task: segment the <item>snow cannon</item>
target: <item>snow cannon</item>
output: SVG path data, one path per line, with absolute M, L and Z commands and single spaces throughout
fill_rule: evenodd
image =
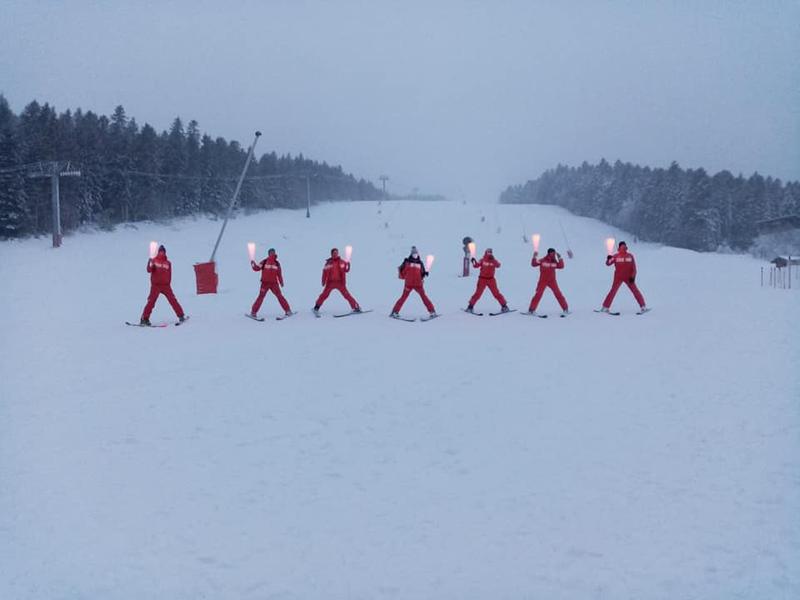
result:
M 613 254 L 614 250 L 615 243 L 615 239 L 612 237 L 610 237 L 606 239 L 606 243 L 607 253 L 609 255 Z
M 149 255 L 150 259 L 154 259 L 157 255 L 158 243 L 157 241 L 151 241 L 149 245 Z
M 253 242 L 248 242 L 247 244 L 247 248 L 250 261 L 254 261 L 255 260 L 255 256 L 256 244 Z
M 427 271 L 430 271 L 435 259 L 434 255 L 430 254 L 426 256 L 426 261 L 425 265 Z
M 532 241 L 534 252 L 538 252 L 539 248 L 540 240 L 541 235 L 537 233 L 532 235 Z
M 352 251 L 353 249 L 351 245 L 347 245 L 346 247 L 345 245 L 345 261 L 349 263 L 351 261 Z
M 468 277 L 470 274 L 470 261 L 471 255 L 470 244 L 474 245 L 471 237 L 467 236 L 462 239 L 464 253 L 462 277 Z
M 210 258 L 208 262 L 202 263 L 195 263 L 194 267 L 196 276 L 196 284 L 197 294 L 204 294 L 217 293 L 218 279 L 218 275 L 215 269 L 215 257 L 228 222 L 232 213 L 246 174 L 248 167 L 252 161 L 255 148 L 259 138 L 262 135 L 260 131 L 256 131 L 253 143 L 250 146 L 243 167 L 227 209 L 227 211 Z

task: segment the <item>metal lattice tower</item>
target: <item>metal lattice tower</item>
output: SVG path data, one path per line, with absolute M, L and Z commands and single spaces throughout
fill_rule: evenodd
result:
M 49 177 L 51 181 L 52 215 L 52 243 L 54 248 L 60 247 L 62 242 L 62 235 L 60 213 L 60 177 L 70 177 L 81 176 L 81 171 L 71 165 L 70 161 L 46 161 L 38 163 L 27 171 L 28 178 L 42 178 Z

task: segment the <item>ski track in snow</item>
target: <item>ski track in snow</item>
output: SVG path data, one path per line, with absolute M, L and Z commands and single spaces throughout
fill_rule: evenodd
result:
M 746 256 L 708 254 L 633 242 L 633 236 L 551 206 L 493 206 L 407 202 L 338 204 L 315 206 L 311 220 L 301 211 L 273 211 L 231 220 L 218 255 L 219 295 L 195 296 L 192 263 L 208 260 L 220 223 L 201 219 L 68 236 L 62 249 L 51 250 L 45 238 L 0 244 L 0 541 L 0 598 L 214 599 L 385 598 L 800 598 L 800 447 L 798 293 L 758 288 L 759 262 Z M 527 309 L 537 277 L 519 224 L 524 222 L 565 255 L 558 219 L 567 227 L 575 256 L 557 276 L 573 312 L 568 319 L 477 318 L 461 313 L 476 279 L 459 279 L 462 237 L 469 234 L 503 261 L 497 282 L 513 308 Z M 185 326 L 153 330 L 125 327 L 123 321 L 138 319 L 148 293 L 147 246 L 151 238 L 165 244 L 174 269 L 173 289 L 192 320 Z M 255 323 L 242 317 L 258 294 L 258 276 L 248 265 L 245 242 L 277 247 L 286 280 L 285 295 L 298 315 L 284 322 Z M 430 323 L 399 323 L 386 317 L 403 286 L 395 271 L 412 244 L 437 258 L 425 287 L 443 318 Z M 310 314 L 329 247 L 355 246 L 348 286 L 361 305 L 376 312 L 351 319 L 315 318 Z M 614 305 L 621 317 L 594 314 L 612 282 L 603 242 L 608 235 L 627 240 L 640 268 L 637 282 L 654 311 L 641 317 L 627 288 L 621 288 Z M 336 291 L 322 309 L 326 317 L 349 309 Z M 175 317 L 162 297 L 151 319 L 172 323 Z M 402 312 L 411 317 L 426 313 L 413 293 Z M 548 291 L 539 310 L 555 317 L 559 309 Z M 487 290 L 475 310 L 496 311 L 498 306 Z M 268 294 L 261 315 L 281 314 L 274 297 Z

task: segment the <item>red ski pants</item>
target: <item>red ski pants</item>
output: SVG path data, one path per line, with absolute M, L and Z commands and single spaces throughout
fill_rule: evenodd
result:
M 619 288 L 623 283 L 628 286 L 641 308 L 645 306 L 645 300 L 642 294 L 635 284 L 627 280 L 615 278 L 611 288 L 603 303 L 603 308 L 610 308 L 614 298 Z
M 344 298 L 350 305 L 352 309 L 358 308 L 358 303 L 352 296 L 347 289 L 345 285 L 339 282 L 335 282 L 327 284 L 314 305 L 320 308 L 333 290 L 338 290 Z
M 429 312 L 435 312 L 434 306 L 426 294 L 422 286 L 415 286 L 413 287 L 405 286 L 401 296 L 393 307 L 392 312 L 399 313 L 402 307 L 412 290 L 417 292 L 421 298 L 422 301 Z
M 470 299 L 468 304 L 473 307 L 482 295 L 487 286 L 491 292 L 500 304 L 502 306 L 506 306 L 506 300 L 499 290 L 495 278 L 480 278 L 479 276 L 476 291 Z
M 568 305 L 566 300 L 559 288 L 556 281 L 548 282 L 539 281 L 536 290 L 529 307 L 529 312 L 532 312 L 536 310 L 546 289 L 550 288 L 563 311 L 568 311 Z
M 159 295 L 162 294 L 166 297 L 169 303 L 179 318 L 185 315 L 181 306 L 177 300 L 172 290 L 170 285 L 159 285 L 151 284 L 151 288 L 148 297 L 146 305 L 142 314 L 142 319 L 149 319 Z
M 279 283 L 262 283 L 259 294 L 257 298 L 252 306 L 251 311 L 255 315 L 259 310 L 268 291 L 271 291 L 276 297 L 284 311 L 291 311 L 290 306 L 281 291 Z

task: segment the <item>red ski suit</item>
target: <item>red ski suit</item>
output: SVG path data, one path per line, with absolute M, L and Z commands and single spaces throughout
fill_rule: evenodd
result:
M 495 270 L 501 267 L 501 263 L 489 254 L 485 254 L 480 261 L 473 259 L 471 260 L 473 267 L 480 269 L 476 291 L 469 301 L 469 306 L 473 306 L 480 298 L 487 286 L 502 307 L 507 304 L 505 299 L 498 289 L 495 277 Z
M 427 296 L 424 290 L 423 283 L 423 278 L 428 274 L 420 259 L 406 258 L 399 268 L 399 277 L 404 279 L 405 283 L 403 292 L 391 311 L 398 314 L 411 291 L 416 291 L 420 296 L 423 303 L 429 312 L 435 312 L 434 305 Z
M 291 311 L 289 304 L 283 295 L 280 288 L 284 285 L 282 274 L 281 266 L 277 259 L 277 254 L 266 258 L 259 263 L 251 262 L 252 269 L 257 272 L 261 270 L 261 285 L 259 294 L 251 309 L 251 314 L 257 314 L 268 291 L 271 291 L 276 297 L 281 306 L 286 313 Z
M 619 288 L 623 283 L 627 285 L 633 294 L 640 307 L 645 307 L 645 299 L 635 283 L 635 278 L 637 271 L 634 257 L 624 249 L 620 249 L 617 253 L 608 257 L 606 261 L 606 266 L 615 265 L 615 271 L 612 286 L 603 303 L 603 307 L 609 309 Z
M 540 268 L 540 276 L 537 285 L 536 290 L 529 307 L 529 312 L 534 312 L 537 308 L 546 288 L 551 289 L 563 311 L 568 311 L 568 305 L 566 300 L 559 288 L 556 278 L 556 270 L 564 268 L 564 259 L 553 254 L 552 258 L 549 254 L 539 261 L 536 254 L 532 259 L 531 266 Z
M 185 315 L 181 306 L 177 300 L 171 288 L 171 262 L 168 260 L 165 252 L 159 252 L 156 257 L 148 261 L 147 268 L 147 272 L 151 274 L 151 287 L 144 310 L 141 318 L 148 321 L 160 293 L 164 295 L 179 318 Z
M 350 305 L 352 309 L 356 309 L 359 305 L 346 288 L 346 275 L 350 270 L 350 263 L 345 261 L 339 257 L 327 259 L 323 268 L 322 275 L 322 285 L 325 287 L 315 303 L 315 307 L 319 309 L 333 290 L 338 290 L 345 299 Z

